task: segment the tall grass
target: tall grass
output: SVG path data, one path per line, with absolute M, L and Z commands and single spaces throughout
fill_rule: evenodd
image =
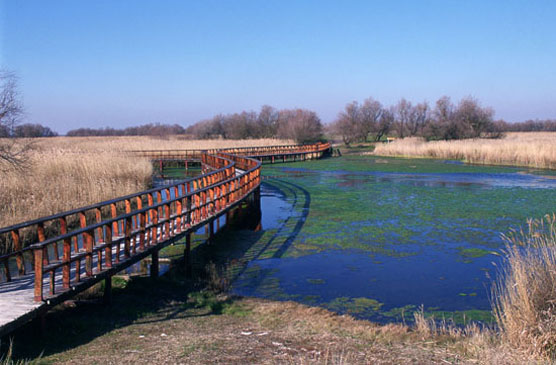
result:
M 501 277 L 493 287 L 493 310 L 499 326 L 505 339 L 512 345 L 532 353 L 547 355 L 552 358 L 556 357 L 556 215 L 546 215 L 542 220 L 530 220 L 525 230 L 513 231 L 504 237 L 506 243 L 505 254 L 505 264 L 502 270 Z
M 420 138 L 406 138 L 386 144 L 378 144 L 373 153 L 377 155 L 392 156 L 422 157 L 448 159 L 463 160 L 470 163 L 524 166 L 531 167 L 556 169 L 556 132 L 517 132 L 509 133 L 502 139 L 476 139 L 449 141 L 432 141 L 428 142 Z
M 158 137 L 148 136 L 128 136 L 124 137 L 57 137 L 45 139 L 39 139 L 38 142 L 42 147 L 48 144 L 52 144 L 55 148 L 70 149 L 78 149 L 82 151 L 105 151 L 110 152 L 119 151 L 159 149 L 165 150 L 174 149 L 207 149 L 220 148 L 243 147 L 266 146 L 294 144 L 294 140 L 274 139 L 269 138 L 263 139 L 223 140 L 219 139 L 207 140 L 199 140 L 187 139 L 183 136 L 162 136 Z
M 6 226 L 76 208 L 146 189 L 149 185 L 153 167 L 148 160 L 123 153 L 123 151 L 146 149 L 199 149 L 288 144 L 292 141 L 271 139 L 238 141 L 230 140 L 223 141 L 217 140 L 186 140 L 173 136 L 163 138 L 143 137 L 61 137 L 38 139 L 32 141 L 32 149 L 29 154 L 29 167 L 23 171 L 11 168 L 1 173 L 0 186 L 0 227 Z

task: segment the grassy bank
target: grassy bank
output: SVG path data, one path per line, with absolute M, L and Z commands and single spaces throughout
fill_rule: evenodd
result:
M 556 169 L 556 132 L 516 132 L 508 133 L 503 139 L 483 139 L 448 141 L 433 141 L 427 142 L 419 138 L 407 138 L 386 144 L 377 144 L 373 154 L 387 156 L 422 157 L 455 160 L 461 160 L 476 164 L 488 164 L 522 166 L 542 168 Z
M 152 167 L 148 160 L 125 155 L 122 151 L 146 149 L 200 149 L 287 144 L 292 141 L 267 139 L 255 140 L 221 140 L 186 140 L 175 137 L 158 138 L 150 137 L 57 137 L 36 139 L 22 142 L 30 142 L 32 147 L 29 153 L 29 167 L 22 171 L 13 168 L 3 172 L 0 181 L 0 226 L 1 227 L 79 207 L 146 189 L 150 182 Z

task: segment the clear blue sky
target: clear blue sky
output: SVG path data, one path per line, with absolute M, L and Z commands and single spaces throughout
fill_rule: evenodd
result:
M 386 104 L 394 104 L 401 96 L 417 102 L 424 100 L 432 103 L 444 94 L 455 100 L 470 95 L 496 110 L 496 117 L 516 122 L 530 118 L 556 118 L 556 1 L 229 1 L 90 1 L 0 0 L 0 60 L 2 67 L 15 71 L 20 76 L 20 88 L 27 114 L 27 121 L 42 123 L 61 133 L 76 127 L 123 127 L 151 122 L 190 124 L 215 114 L 257 109 L 265 103 L 280 108 L 300 107 L 315 110 L 325 122 L 332 121 L 346 103 L 371 96 Z

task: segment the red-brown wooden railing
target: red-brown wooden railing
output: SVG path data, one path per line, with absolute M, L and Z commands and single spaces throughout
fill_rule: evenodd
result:
M 0 281 L 12 281 L 12 276 L 22 276 L 31 270 L 34 274 L 34 289 L 36 302 L 45 299 L 44 286 L 49 288 L 46 299 L 69 290 L 79 283 L 92 280 L 99 274 L 133 261 L 133 257 L 152 248 L 187 232 L 193 232 L 236 205 L 260 185 L 260 162 L 256 157 L 295 155 L 317 157 L 330 148 L 329 144 L 318 143 L 311 145 L 229 149 L 209 151 L 180 150 L 180 156 L 198 156 L 205 171 L 203 175 L 159 188 L 149 190 L 0 229 L 0 237 L 5 244 L 11 245 L 11 251 L 0 257 L 0 268 L 3 274 Z M 154 157 L 163 155 L 168 151 L 142 151 L 144 156 Z M 24 240 L 31 240 L 32 244 L 23 247 Z

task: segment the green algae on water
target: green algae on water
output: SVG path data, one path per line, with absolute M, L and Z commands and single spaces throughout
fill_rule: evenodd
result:
M 384 304 L 374 299 L 363 297 L 353 298 L 343 297 L 339 297 L 324 305 L 329 309 L 337 312 L 358 315 L 365 317 L 369 317 L 372 315 L 377 313 Z

